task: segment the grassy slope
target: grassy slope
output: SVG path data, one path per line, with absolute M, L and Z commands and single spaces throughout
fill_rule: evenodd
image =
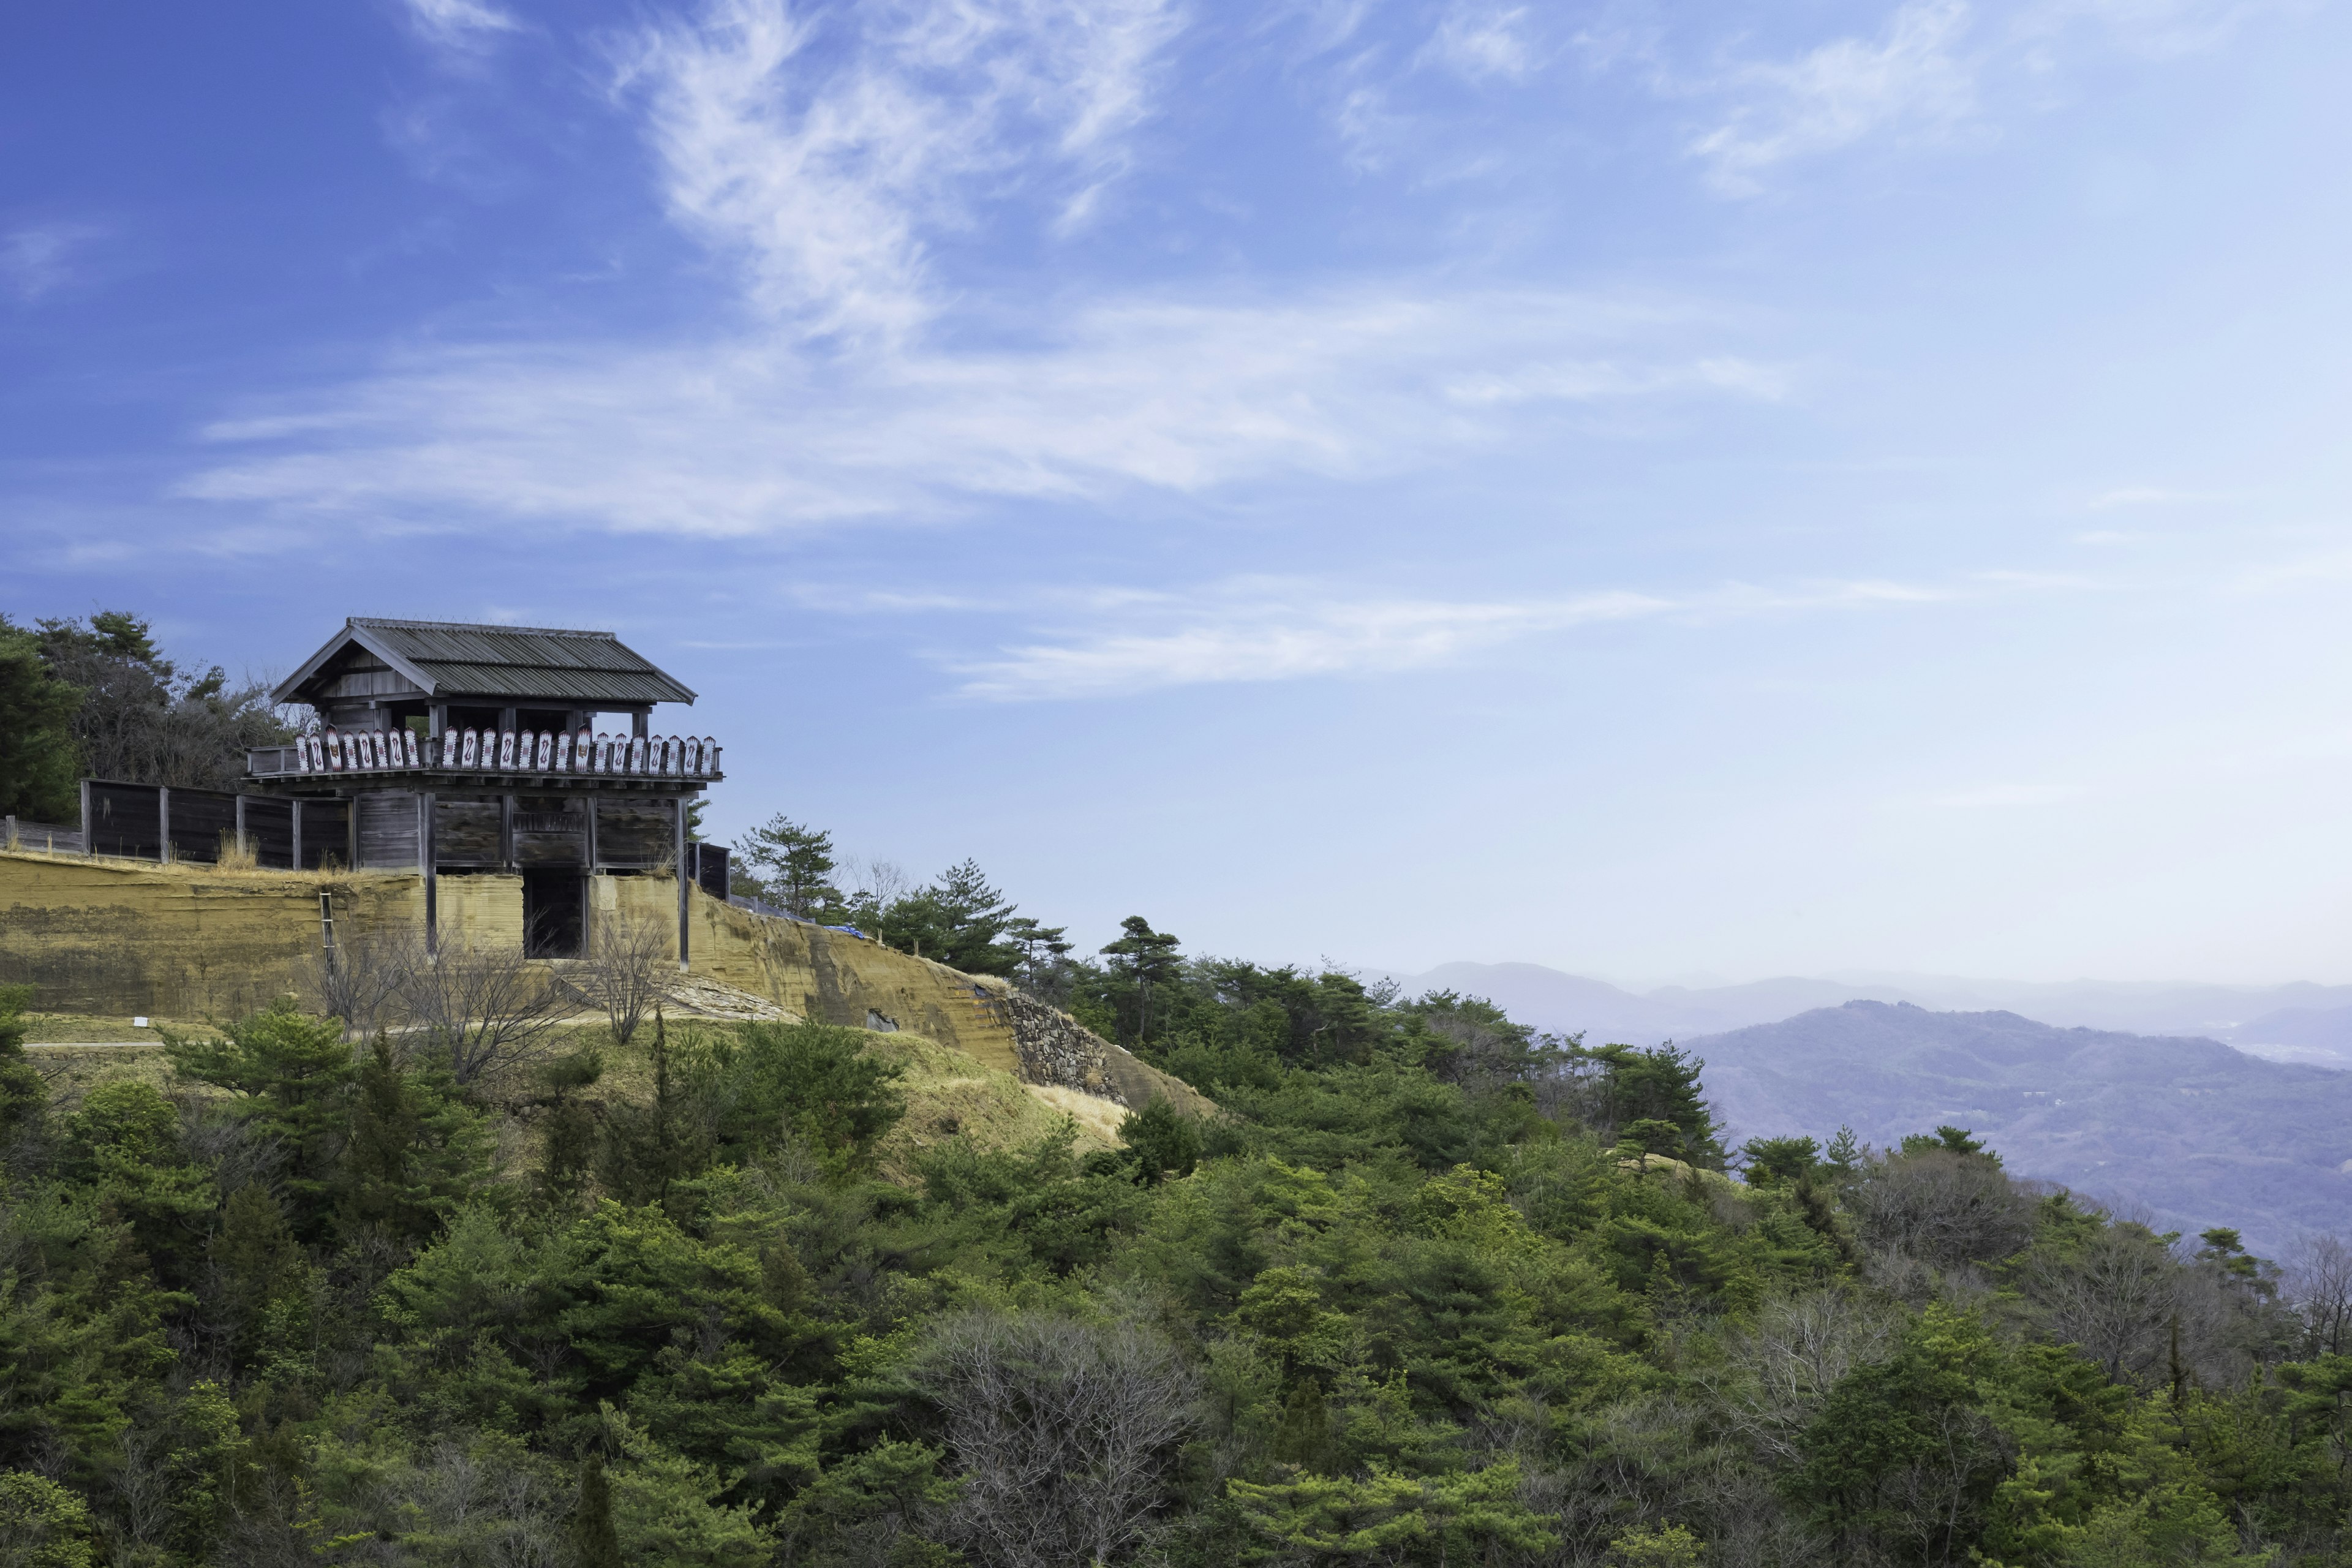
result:
M 988 1150 L 1034 1144 L 1053 1132 L 1066 1115 L 1076 1123 L 1077 1152 L 1118 1146 L 1117 1129 L 1126 1109 L 1107 1100 L 1069 1090 L 1025 1086 L 1008 1073 L 988 1068 L 964 1053 L 908 1033 L 867 1033 L 866 1050 L 903 1066 L 907 1114 L 879 1147 L 881 1171 L 893 1181 L 911 1179 L 914 1161 L 925 1150 L 959 1136 Z M 37 1066 L 49 1078 L 58 1110 L 68 1111 L 93 1085 L 117 1078 L 144 1078 L 169 1089 L 170 1064 L 161 1049 L 57 1049 L 31 1053 Z M 562 1030 L 558 1053 L 593 1047 L 604 1060 L 604 1075 L 587 1096 L 607 1101 L 644 1101 L 651 1097 L 650 1025 L 626 1047 L 616 1047 L 604 1026 L 583 1024 Z M 536 1085 L 524 1073 L 486 1086 L 486 1097 L 499 1122 L 499 1160 L 513 1173 L 530 1168 L 540 1157 Z M 691 1020 L 669 1026 L 672 1044 L 689 1049 L 697 1033 L 721 1026 Z M 82 1038 L 139 1038 L 123 1019 L 121 1033 L 85 1034 Z

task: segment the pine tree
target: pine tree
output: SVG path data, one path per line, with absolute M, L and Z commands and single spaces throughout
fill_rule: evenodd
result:
M 1122 936 L 1099 951 L 1110 958 L 1112 970 L 1125 980 L 1132 999 L 1135 1026 L 1131 1038 L 1139 1045 L 1149 1037 L 1153 990 L 1173 980 L 1181 971 L 1177 936 L 1154 931 L 1142 916 L 1130 916 L 1122 921 Z
M 805 920 L 828 916 L 841 902 L 841 894 L 831 879 L 837 868 L 830 834 L 798 824 L 781 813 L 735 843 L 731 865 L 748 894 L 765 898 Z
M 582 1463 L 577 1500 L 566 1534 L 567 1568 L 623 1568 L 624 1560 L 612 1515 L 610 1488 L 600 1455 L 592 1452 Z
M 75 783 L 79 771 L 80 752 L 70 725 L 82 702 L 81 693 L 57 677 L 41 655 L 38 638 L 0 616 L 0 813 L 54 822 L 70 822 L 79 811 Z
M 488 1167 L 488 1136 L 478 1115 L 450 1090 L 445 1071 L 404 1069 L 380 1031 L 352 1083 L 350 1129 L 342 1154 L 337 1216 L 347 1234 L 369 1231 L 399 1240 L 419 1242 L 430 1237 L 467 1197 Z
M 26 1028 L 22 1016 L 34 993 L 31 985 L 0 985 L 0 1170 L 16 1162 L 19 1153 L 37 1145 L 47 1124 L 47 1093 L 46 1081 L 24 1056 L 23 1042 Z

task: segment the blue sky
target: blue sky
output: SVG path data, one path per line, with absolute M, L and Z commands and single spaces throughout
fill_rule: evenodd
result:
M 720 834 L 781 808 L 920 874 L 972 854 L 1029 909 L 1097 943 L 1135 911 L 1206 951 L 1412 970 L 1448 959 L 1529 960 L 1627 981 L 1873 968 L 2053 978 L 2352 979 L 2347 397 L 2352 32 L 2340 7 L 2200 0 L 1647 5 L 1016 0 L 828 5 L 379 2 L 34 8 L 12 18 L 0 51 L 0 603 L 17 616 L 136 607 L 184 655 L 282 671 L 352 613 L 612 627 L 704 693 L 692 722 L 730 743 Z

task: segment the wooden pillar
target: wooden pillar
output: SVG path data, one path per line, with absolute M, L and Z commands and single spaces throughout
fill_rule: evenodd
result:
M 510 793 L 500 795 L 499 863 L 501 870 L 515 870 L 514 826 L 513 822 L 516 810 L 516 796 Z
M 168 786 L 158 786 L 159 837 L 159 860 L 167 865 L 173 861 L 170 814 L 170 790 Z
M 431 792 L 420 792 L 417 797 L 419 804 L 419 864 L 424 885 L 425 951 L 428 960 L 437 955 L 437 850 L 435 833 L 436 795 Z
M 95 834 L 92 816 L 89 781 L 86 778 L 79 782 L 79 801 L 84 854 L 87 857 L 95 855 Z
M 649 720 L 649 710 L 639 710 L 632 714 L 632 736 L 637 738 L 648 738 L 650 731 Z
M 593 876 L 602 866 L 598 837 L 598 796 L 592 792 L 585 796 L 585 824 L 583 858 L 588 870 Z
M 688 942 L 689 938 L 690 895 L 686 858 L 687 801 L 683 794 L 674 797 L 674 859 L 677 883 L 677 939 L 678 966 L 681 973 L 688 972 L 689 965 Z
M 302 826 L 303 802 L 298 798 L 291 802 L 290 810 L 291 868 L 298 871 L 303 868 L 303 832 Z
M 237 847 L 241 851 L 247 844 L 246 810 L 247 796 L 241 792 L 234 796 L 234 837 Z

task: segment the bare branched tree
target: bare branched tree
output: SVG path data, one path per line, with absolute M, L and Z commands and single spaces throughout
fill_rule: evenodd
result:
M 425 963 L 422 942 L 412 931 L 399 931 L 375 933 L 312 952 L 303 977 L 308 998 L 320 1015 L 342 1020 L 345 1040 L 363 1040 L 401 1022 L 403 997 L 412 973 Z
M 654 1007 L 667 998 L 676 964 L 666 922 L 655 919 L 617 917 L 595 920 L 584 959 L 566 969 L 565 983 L 587 1003 L 604 1011 L 615 1040 L 625 1045 Z
M 399 994 L 403 1010 L 431 1047 L 443 1055 L 456 1081 L 467 1084 L 487 1074 L 535 1060 L 551 1049 L 553 1032 L 569 1010 L 571 999 L 526 957 L 521 947 L 455 942 L 443 945 L 435 960 L 408 968 Z
M 1132 1323 L 1097 1325 L 1045 1313 L 1007 1316 L 976 1313 L 951 1321 L 936 1333 L 921 1371 L 925 1385 L 946 1415 L 946 1436 L 964 1482 L 950 1521 L 951 1532 L 977 1561 L 995 1568 L 1061 1568 L 1064 1564 L 1105 1563 L 1142 1537 L 1162 1496 L 1173 1449 L 1196 1425 L 1197 1379 L 1171 1345 L 1157 1332 Z
M 2186 1272 L 2163 1240 L 2138 1226 L 2116 1224 L 2100 1226 L 2072 1255 L 2039 1259 L 2028 1274 L 2028 1295 L 2046 1311 L 2052 1334 L 2060 1342 L 2075 1343 L 2113 1379 L 2154 1383 L 2165 1374 Z
M 1889 1307 L 1861 1293 L 1842 1289 L 1825 1289 L 1769 1301 L 1749 1328 L 1733 1332 L 1723 1373 L 1713 1382 L 1733 1427 L 1747 1437 L 1756 1452 L 1784 1465 L 1794 1465 L 1800 1458 L 1797 1438 L 1832 1389 L 1851 1370 L 1888 1359 L 1897 1348 L 1902 1320 Z
M 2342 1237 L 2325 1233 L 2303 1237 L 2288 1254 L 2284 1295 L 2300 1319 L 2311 1350 L 2319 1353 L 2340 1353 L 2352 1347 L 2352 1246 Z
M 1937 1149 L 1874 1161 L 1849 1194 L 1848 1205 L 1863 1243 L 1874 1251 L 1892 1251 L 1940 1266 L 1995 1262 L 2014 1253 L 2031 1241 L 2032 1199 L 1990 1160 Z

